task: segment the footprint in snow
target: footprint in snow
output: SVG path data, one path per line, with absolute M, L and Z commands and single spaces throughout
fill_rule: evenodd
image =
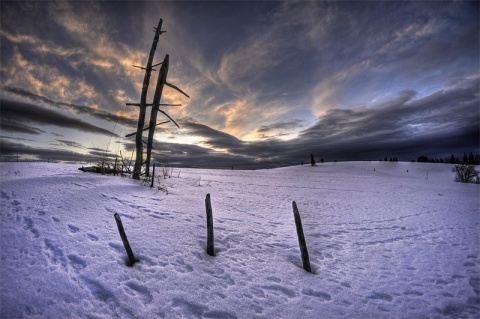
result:
M 384 293 L 374 292 L 374 293 L 366 297 L 369 299 L 374 299 L 383 300 L 391 302 L 393 299 L 394 298 L 390 295 L 386 293 Z
M 64 256 L 63 252 L 59 245 L 56 242 L 49 239 L 45 239 L 44 242 L 45 245 L 43 250 L 45 255 L 50 259 L 53 264 L 59 264 L 65 271 L 67 268 L 67 261 Z
M 88 186 L 77 183 L 74 183 L 74 185 L 82 188 L 90 188 Z
M 234 313 L 218 310 L 214 310 L 206 312 L 203 315 L 204 318 L 213 318 L 232 319 L 236 319 L 237 317 Z
M 124 253 L 125 251 L 123 246 L 119 244 L 113 243 L 108 243 L 109 246 L 115 251 L 119 253 Z
M 124 285 L 129 288 L 124 290 L 128 291 L 127 292 L 127 293 L 133 296 L 138 296 L 142 299 L 148 303 L 152 301 L 152 296 L 148 288 L 147 287 L 137 283 L 133 282 L 129 282 Z
M 77 233 L 80 229 L 80 228 L 70 224 L 66 225 L 68 226 L 68 230 L 72 233 Z
M 98 238 L 97 236 L 93 234 L 87 233 L 87 237 L 92 241 L 97 241 L 99 240 L 99 236 Z
M 204 305 L 199 304 L 185 300 L 186 299 L 176 297 L 172 299 L 171 306 L 173 308 L 178 308 L 182 309 L 182 313 L 188 314 L 189 316 L 193 316 L 199 318 L 207 311 L 208 311 L 208 307 Z
M 262 286 L 263 289 L 267 290 L 276 295 L 277 295 L 280 293 L 285 295 L 288 297 L 295 297 L 296 295 L 295 291 L 286 287 L 280 285 L 272 284 L 274 285 Z
M 281 282 L 281 279 L 275 276 L 271 276 L 267 277 L 267 279 L 274 282 L 279 283 Z
M 331 300 L 331 295 L 325 292 L 313 290 L 314 289 L 305 288 L 300 292 L 305 295 L 315 297 L 322 301 L 327 301 Z
M 23 219 L 24 229 L 25 229 L 31 232 L 35 238 L 38 238 L 40 235 L 37 229 L 34 227 L 34 223 L 32 219 L 28 217 L 23 217 Z
M 85 285 L 90 291 L 93 296 L 99 300 L 104 302 L 111 301 L 115 304 L 117 303 L 115 296 L 116 295 L 109 290 L 99 281 L 86 277 L 81 276 L 81 279 L 84 283 Z
M 14 211 L 16 212 L 20 212 L 22 210 L 21 203 L 21 202 L 17 200 L 13 200 L 11 203 L 14 207 Z
M 69 254 L 71 255 L 67 255 L 67 257 L 69 261 L 70 266 L 78 273 L 81 270 L 86 267 L 87 264 L 85 260 L 78 256 L 73 254 Z

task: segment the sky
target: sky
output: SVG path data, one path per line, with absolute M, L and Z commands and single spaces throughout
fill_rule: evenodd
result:
M 259 168 L 298 164 L 314 155 L 317 161 L 372 160 L 395 157 L 406 162 L 421 156 L 446 158 L 453 154 L 460 157 L 466 152 L 479 153 L 479 113 L 480 79 L 479 2 L 455 1 L 334 1 L 145 1 L 11 2 L 1 0 L 0 43 L 1 160 L 15 160 L 17 155 L 26 160 L 94 162 L 105 156 L 131 158 L 136 138 L 124 136 L 137 130 L 138 108 L 125 103 L 139 103 L 144 74 L 144 70 L 132 66 L 145 66 L 159 18 L 164 20 L 154 62 L 161 62 L 167 53 L 171 57 L 167 80 L 187 93 L 190 99 L 168 87 L 163 90 L 162 103 L 182 105 L 162 107 L 181 127 L 168 123 L 157 127 L 153 155 L 156 163 L 167 161 L 173 166 Z M 158 74 L 153 71 L 147 100 L 151 103 Z

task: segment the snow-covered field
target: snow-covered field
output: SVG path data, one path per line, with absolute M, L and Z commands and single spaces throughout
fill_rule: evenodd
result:
M 80 172 L 77 165 L 29 163 L 0 163 L 1 250 L 0 318 L 371 318 L 480 318 L 480 240 L 479 185 L 454 183 L 450 165 L 440 164 L 374 162 L 346 162 L 251 171 L 174 169 L 173 176 L 162 181 L 169 194 L 131 179 Z M 298 203 L 314 274 L 302 270 L 291 201 Z M 215 234 L 216 257 L 206 255 L 205 195 L 211 193 Z M 140 261 L 130 268 L 125 265 L 126 254 L 115 223 L 114 213 L 120 214 L 133 251 Z

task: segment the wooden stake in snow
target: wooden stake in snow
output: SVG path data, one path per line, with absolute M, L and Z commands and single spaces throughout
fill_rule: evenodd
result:
M 205 202 L 206 206 L 207 226 L 207 253 L 211 256 L 215 256 L 214 247 L 214 243 L 213 222 L 212 209 L 211 207 L 210 194 L 207 194 Z
M 153 187 L 154 183 L 155 169 L 155 164 L 153 164 L 153 170 L 151 178 L 151 188 Z
M 305 240 L 302 224 L 299 212 L 296 204 L 294 200 L 292 204 L 295 221 L 298 239 L 300 248 L 303 265 L 304 270 L 305 270 L 311 273 L 311 269 L 310 265 L 308 252 Z
M 134 255 L 127 238 L 122 222 L 118 213 L 115 213 L 114 215 L 120 235 L 129 259 L 128 266 L 133 266 L 134 263 L 139 261 Z

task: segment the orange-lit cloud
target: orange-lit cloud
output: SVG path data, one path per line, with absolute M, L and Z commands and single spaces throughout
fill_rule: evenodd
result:
M 134 110 L 127 112 L 122 110 L 120 111 L 115 112 L 115 115 L 122 117 L 123 117 L 136 120 L 137 118 L 138 120 L 138 108 L 136 113 L 135 110 Z

